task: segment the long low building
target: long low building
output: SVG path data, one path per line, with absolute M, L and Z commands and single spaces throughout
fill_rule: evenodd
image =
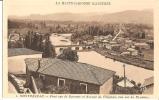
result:
M 99 94 L 97 93 L 104 94 L 108 94 L 112 91 L 113 85 L 113 75 L 116 73 L 113 71 L 109 70 L 98 67 L 88 64 L 76 62 L 72 62 L 70 61 L 57 59 L 45 58 L 40 59 L 36 58 L 27 58 L 29 59 L 25 59 L 26 67 L 26 71 L 27 77 L 26 86 L 27 86 L 33 91 L 34 91 L 32 85 L 31 77 L 33 77 L 35 81 L 37 89 L 43 93 L 63 93 L 61 89 L 61 92 L 56 92 L 63 87 L 67 88 L 68 93 L 75 94 Z

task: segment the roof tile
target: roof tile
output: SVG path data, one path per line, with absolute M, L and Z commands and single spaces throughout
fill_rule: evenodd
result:
M 72 62 L 70 61 L 57 59 L 47 58 L 40 58 L 42 59 L 34 58 L 28 58 L 24 60 L 26 61 L 25 62 L 28 67 L 29 70 L 33 71 L 37 71 L 38 68 L 38 60 L 40 60 L 40 69 L 38 71 L 40 73 L 48 75 L 52 75 L 53 76 L 65 78 L 75 80 L 91 83 L 101 85 L 105 83 L 105 81 L 106 81 L 114 75 L 116 73 L 113 71 L 109 70 L 98 67 L 88 64 L 76 62 Z

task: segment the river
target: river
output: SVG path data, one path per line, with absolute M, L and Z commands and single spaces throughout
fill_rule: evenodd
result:
M 89 51 L 85 52 L 85 51 L 83 52 L 78 52 L 79 60 L 78 62 L 86 63 L 89 64 L 99 67 L 111 70 L 116 72 L 116 75 L 123 76 L 123 65 L 124 63 L 117 61 L 115 61 L 109 58 L 106 58 L 100 54 L 94 51 Z M 144 79 L 148 78 L 152 76 L 153 76 L 154 72 L 151 70 L 149 70 L 132 65 L 126 64 L 124 65 L 126 65 L 125 70 L 126 68 L 126 77 L 131 80 L 133 80 L 138 83 L 143 83 L 144 81 Z M 70 38 L 71 34 L 62 34 L 58 35 L 56 34 L 52 34 L 50 38 L 51 41 L 53 45 L 70 45 L 71 43 Z

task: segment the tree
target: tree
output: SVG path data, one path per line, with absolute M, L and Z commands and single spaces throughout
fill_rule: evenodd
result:
M 43 57 L 48 58 L 48 57 L 53 58 L 56 56 L 55 48 L 54 47 L 49 40 L 46 40 L 45 43 L 43 55 Z
M 32 42 L 32 35 L 30 31 L 28 31 L 27 35 L 25 36 L 25 40 L 24 44 L 25 42 L 25 47 L 27 48 L 31 48 Z
M 38 35 L 35 33 L 34 32 L 33 39 L 33 40 L 31 44 L 31 48 L 34 50 L 38 50 L 38 44 L 37 46 L 38 40 Z
M 42 35 L 39 35 L 38 41 L 37 46 L 38 44 L 38 49 L 39 51 L 43 51 L 43 44 L 42 46 L 43 42 L 43 38 Z
M 66 48 L 68 49 L 64 49 L 62 54 L 57 57 L 60 59 L 72 61 L 78 61 L 79 57 L 78 59 L 77 51 L 73 50 L 70 49 L 72 48 Z

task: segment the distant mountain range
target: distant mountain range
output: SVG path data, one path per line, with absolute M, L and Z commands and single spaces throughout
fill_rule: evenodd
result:
M 153 24 L 153 10 L 149 10 L 151 9 L 147 10 L 143 10 L 139 11 L 135 10 L 128 10 L 120 12 L 112 13 L 58 13 L 43 15 L 37 14 L 33 14 L 29 16 L 22 17 L 14 16 L 9 16 L 9 18 L 14 19 L 23 19 L 40 20 L 44 20 L 61 21 L 94 21 L 98 22 L 113 23 L 134 23 L 149 24 Z

